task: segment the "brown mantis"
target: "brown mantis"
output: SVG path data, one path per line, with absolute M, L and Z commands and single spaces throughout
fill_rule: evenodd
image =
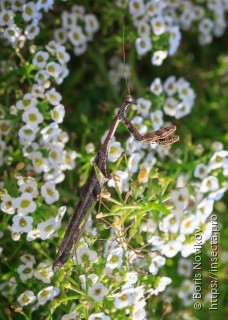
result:
M 62 267 L 71 255 L 73 247 L 79 238 L 83 227 L 86 221 L 86 215 L 95 200 L 96 202 L 101 190 L 103 183 L 112 178 L 108 169 L 108 157 L 110 144 L 119 123 L 122 122 L 128 129 L 135 139 L 145 144 L 156 143 L 165 146 L 173 143 L 179 140 L 179 136 L 175 135 L 170 135 L 176 130 L 176 126 L 172 125 L 163 129 L 148 133 L 144 135 L 141 135 L 130 121 L 126 118 L 125 113 L 129 106 L 133 104 L 137 106 L 137 103 L 129 93 L 125 98 L 123 103 L 119 109 L 104 142 L 95 158 L 87 180 L 84 186 L 78 202 L 74 211 L 59 249 L 52 269 L 55 271 Z M 99 178 L 97 173 L 99 169 Z

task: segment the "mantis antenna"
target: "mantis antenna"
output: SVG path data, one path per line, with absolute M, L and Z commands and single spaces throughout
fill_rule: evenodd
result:
M 130 73 L 127 77 L 126 66 L 125 50 L 125 33 L 124 22 L 123 24 L 123 49 L 122 47 L 123 53 L 124 69 L 126 84 L 128 93 L 130 96 L 130 78 L 131 74 Z

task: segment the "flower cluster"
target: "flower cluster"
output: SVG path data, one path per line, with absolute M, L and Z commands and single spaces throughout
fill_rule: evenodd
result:
M 62 97 L 54 88 L 50 88 L 52 81 L 60 84 L 67 75 L 68 71 L 66 64 L 69 60 L 69 56 L 64 47 L 52 40 L 46 47 L 47 51 L 36 51 L 32 62 L 38 69 L 34 77 L 35 83 L 32 87 L 30 92 L 26 93 L 21 100 L 17 101 L 16 106 L 11 108 L 11 113 L 22 114 L 22 118 L 24 125 L 20 127 L 18 133 L 20 141 L 23 146 L 23 156 L 32 162 L 34 171 L 38 174 L 43 173 L 45 180 L 52 180 L 57 183 L 63 181 L 64 177 L 63 171 L 73 169 L 75 165 L 74 161 L 76 157 L 76 152 L 63 150 L 68 140 L 68 134 L 61 129 L 59 125 L 63 120 L 65 113 L 65 109 L 61 102 Z M 48 125 L 41 110 L 45 110 L 47 118 L 52 120 Z
M 129 11 L 132 17 L 134 26 L 137 28 L 138 37 L 135 43 L 137 52 L 139 56 L 144 55 L 149 52 L 152 52 L 151 63 L 158 66 L 162 64 L 164 59 L 168 56 L 173 56 L 176 52 L 179 46 L 181 40 L 181 36 L 180 27 L 176 22 L 174 18 L 168 13 L 169 4 L 163 1 L 147 1 L 146 3 L 142 0 L 129 0 Z
M 84 5 L 73 5 L 70 12 L 66 11 L 62 12 L 61 19 L 61 24 L 62 24 L 61 28 L 56 29 L 54 33 L 55 38 L 58 43 L 66 44 L 68 40 L 73 47 L 74 54 L 78 56 L 83 54 L 87 50 L 88 42 L 93 40 L 94 35 L 99 29 L 99 22 L 94 14 L 86 14 Z
M 194 104 L 195 94 L 194 90 L 190 87 L 190 83 L 183 78 L 179 78 L 178 81 L 175 76 L 170 76 L 165 80 L 163 84 L 160 78 L 157 78 L 151 83 L 150 90 L 156 97 L 164 96 L 164 103 L 163 110 L 166 115 L 172 116 L 179 119 L 191 113 L 192 108 Z M 140 103 L 140 107 L 144 105 L 148 106 L 148 102 Z M 160 112 L 157 118 L 161 118 L 162 114 Z M 160 124 L 160 119 L 156 121 Z M 157 126 L 155 129 L 159 129 Z M 143 113 L 144 111 L 139 110 Z
M 219 37 L 224 34 L 226 26 L 226 20 L 225 15 L 228 10 L 227 2 L 221 0 L 213 1 L 209 0 L 200 2 L 196 4 L 194 1 L 183 1 L 179 0 L 171 1 L 162 1 L 152 0 L 148 1 L 140 0 L 130 0 L 128 1 L 116 1 L 116 6 L 126 7 L 128 2 L 129 11 L 131 15 L 134 25 L 137 29 L 138 36 L 135 43 L 137 52 L 139 56 L 142 56 L 149 52 L 152 52 L 151 64 L 156 65 L 161 65 L 167 56 L 173 56 L 176 52 L 180 44 L 181 38 L 181 30 L 197 32 L 200 45 L 205 45 L 211 43 L 214 36 Z
M 65 109 L 61 102 L 62 96 L 52 85 L 60 84 L 68 74 L 67 63 L 70 57 L 63 45 L 50 41 L 45 48 L 38 50 L 34 45 L 31 49 L 33 55 L 31 63 L 27 68 L 33 71 L 29 76 L 31 81 L 26 93 L 11 107 L 2 109 L 0 124 L 1 165 L 8 165 L 15 161 L 22 160 L 17 170 L 23 170 L 23 176 L 18 174 L 13 175 L 9 174 L 4 177 L 1 182 L 1 201 L 0 206 L 6 221 L 8 215 L 12 215 L 12 223 L 8 223 L 11 234 L 13 240 L 18 241 L 22 234 L 26 234 L 26 241 L 33 241 L 39 238 L 45 240 L 52 238 L 61 226 L 61 220 L 66 210 L 65 206 L 58 209 L 54 204 L 59 198 L 59 193 L 56 188 L 56 184 L 64 180 L 64 171 L 74 169 L 76 153 L 65 148 L 69 135 L 60 128 L 65 114 Z M 45 283 L 50 283 L 52 274 L 50 263 L 44 262 L 40 263 L 35 271 L 33 267 L 35 261 L 25 261 L 16 269 L 22 282 L 34 277 Z M 51 286 L 40 291 L 37 296 L 38 302 L 37 307 L 54 298 L 59 291 Z M 18 297 L 18 301 L 23 306 L 33 302 L 35 298 L 32 290 L 27 290 Z M 20 146 L 16 154 L 13 147 L 17 145 L 11 141 L 17 141 Z M 7 288 L 3 282 L 2 286 Z M 18 66 L 16 72 L 20 70 Z
M 44 1 L 40 0 L 36 1 L 29 1 L 21 0 L 19 1 L 1 1 L 0 14 L 0 36 L 7 40 L 14 48 L 18 46 L 23 47 L 26 40 L 33 40 L 40 32 L 40 28 L 39 23 L 42 18 L 42 11 L 48 12 L 53 7 L 54 0 L 50 0 Z M 19 25 L 18 21 L 22 22 Z

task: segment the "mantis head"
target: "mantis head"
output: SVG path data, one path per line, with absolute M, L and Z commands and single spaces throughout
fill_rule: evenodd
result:
M 132 104 L 137 105 L 137 103 L 133 98 L 131 95 L 127 95 L 125 98 L 125 103 L 128 104 Z

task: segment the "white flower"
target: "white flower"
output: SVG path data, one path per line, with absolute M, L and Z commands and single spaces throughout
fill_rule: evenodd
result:
M 203 180 L 200 187 L 200 191 L 204 193 L 214 191 L 218 189 L 219 187 L 219 185 L 217 177 L 211 176 L 209 176 L 204 179 Z
M 138 281 L 138 273 L 135 271 L 131 271 L 133 272 L 128 272 L 125 274 L 125 278 L 124 278 L 126 285 L 126 286 L 130 287 L 130 286 Z M 125 290 L 125 287 L 124 288 Z
M 170 284 L 172 282 L 171 278 L 167 277 L 161 277 L 157 283 L 156 281 L 157 285 L 155 289 L 150 289 L 150 293 L 153 295 L 158 295 L 158 293 L 163 292 L 166 288 L 166 286 Z
M 46 89 L 50 87 L 50 82 L 48 72 L 47 74 L 46 70 L 40 70 L 36 73 L 35 78 L 35 80 L 38 84 L 39 85 Z
M 26 158 L 31 159 L 32 159 L 32 156 L 33 154 L 39 147 L 38 143 L 34 142 L 31 143 L 27 145 L 23 146 L 23 154 Z
M 52 120 L 58 123 L 62 123 L 63 121 L 63 119 L 65 115 L 65 109 L 63 105 L 61 104 L 58 105 L 53 108 L 54 109 L 50 111 Z
M 43 261 L 45 262 L 41 262 L 38 266 L 36 270 L 35 268 L 34 274 L 34 278 L 35 277 L 40 280 L 44 282 L 45 283 L 50 283 L 51 281 L 50 277 L 51 278 L 53 276 L 54 272 L 52 271 L 52 267 L 49 261 Z
M 48 75 L 54 78 L 58 78 L 60 75 L 62 71 L 62 66 L 58 63 L 52 61 L 48 63 L 47 62 L 46 68 L 46 72 L 47 70 Z
M 154 130 L 159 130 L 163 124 L 164 123 L 163 120 L 163 112 L 160 110 L 158 110 L 154 112 L 151 112 L 150 116 L 153 126 Z
M 93 14 L 86 14 L 85 16 L 84 14 L 85 30 L 88 34 L 96 32 L 99 30 L 99 23 L 96 16 Z
M 18 40 L 21 35 L 21 31 L 17 26 L 16 24 L 12 24 L 10 25 L 6 28 L 5 28 L 4 32 L 4 36 L 10 43 L 14 43 Z
M 140 37 L 136 39 L 136 48 L 137 52 L 139 55 L 143 55 L 148 52 L 152 49 L 152 45 L 150 37 L 144 36 L 145 37 Z
M 129 306 L 129 305 L 133 304 L 133 295 L 132 290 L 126 289 L 120 293 L 116 294 L 115 296 L 114 305 L 116 309 L 122 309 Z
M 58 48 L 60 46 L 58 42 L 57 44 L 57 42 L 53 40 L 51 41 L 45 46 L 47 50 L 51 55 L 55 56 Z
M 74 47 L 73 51 L 76 56 L 82 55 L 86 50 L 88 45 L 87 46 L 87 42 L 84 41 L 84 42 Z
M 53 167 L 58 167 L 59 165 L 62 161 L 63 153 L 62 149 L 56 146 L 55 146 L 51 148 L 48 154 L 48 159 L 50 163 L 51 163 Z
M 152 29 L 155 35 L 159 35 L 163 34 L 166 30 L 164 18 L 160 15 L 161 16 L 157 16 L 153 18 L 152 18 L 150 22 L 151 22 Z
M 214 141 L 211 145 L 211 149 L 216 152 L 221 151 L 222 151 L 224 147 L 222 142 L 218 141 Z
M 189 240 L 183 243 L 182 247 L 181 252 L 182 257 L 186 258 L 187 257 L 191 255 L 191 254 L 195 252 L 195 240 L 193 237 L 189 242 Z
M 73 46 L 77 46 L 76 47 L 86 42 L 86 38 L 85 35 L 84 35 L 81 27 L 77 25 L 78 26 L 75 26 L 71 29 L 70 29 L 68 33 L 68 37 L 70 41 L 73 45 Z
M 47 161 L 39 151 L 34 151 L 36 152 L 33 152 L 32 156 L 32 160 L 34 169 L 37 173 L 41 173 L 41 172 L 46 170 L 47 168 Z
M 56 230 L 60 227 L 60 221 L 56 221 L 58 220 L 55 218 L 49 218 L 49 219 L 45 221 L 38 224 L 37 226 L 38 236 L 43 240 L 50 239 L 53 235 Z
M 106 295 L 107 295 L 109 290 L 101 283 L 99 283 L 101 282 L 97 283 L 93 286 L 89 288 L 88 293 L 89 296 L 93 298 L 94 301 L 101 302 Z
M 143 307 L 145 303 L 143 302 L 145 301 L 139 301 L 142 303 L 137 302 L 137 303 L 134 307 L 133 309 L 132 320 L 145 320 L 146 318 L 146 312 L 144 308 Z
M 45 96 L 50 103 L 50 104 L 55 106 L 60 104 L 61 99 L 62 101 L 62 97 L 55 89 L 55 88 L 50 89 L 52 90 L 48 90 L 45 94 Z
M 171 258 L 177 255 L 177 253 L 181 250 L 182 246 L 182 243 L 180 241 L 174 240 L 172 240 L 162 246 L 161 249 L 161 253 L 166 256 L 166 257 Z
M 134 126 L 141 135 L 142 133 L 142 135 L 146 133 L 147 131 L 147 127 L 148 126 L 144 125 L 143 120 L 143 118 L 139 116 L 135 116 L 132 120 L 131 122 L 132 122 Z
M 138 175 L 138 179 L 140 183 L 147 183 L 149 178 L 149 176 L 152 166 L 145 162 L 140 165 L 140 169 Z M 152 164 L 155 164 L 156 160 L 154 157 L 154 163 Z
M 159 14 L 160 12 L 161 14 L 161 5 L 160 1 L 154 0 L 149 0 L 151 1 L 147 2 L 146 6 L 146 10 L 147 14 L 149 17 L 153 17 Z
M 188 190 L 187 188 L 180 188 L 182 189 L 174 190 L 171 193 L 171 199 L 175 207 L 179 209 L 185 209 L 188 204 L 189 195 Z
M 210 158 L 209 165 L 209 171 L 223 167 L 228 158 L 228 151 L 224 150 L 220 150 L 222 151 L 215 152 L 211 159 Z
M 164 83 L 163 88 L 164 86 L 164 91 L 166 92 L 168 96 L 171 96 L 175 94 L 177 90 L 176 78 L 175 76 L 171 76 L 167 78 Z
M 190 277 L 192 275 L 193 265 L 191 260 L 183 258 L 180 258 L 178 262 L 178 272 L 179 274 L 184 276 L 186 277 Z
M 195 229 L 196 229 L 199 224 L 199 220 L 197 219 L 195 215 L 191 215 L 189 216 L 182 221 L 180 227 L 180 233 L 183 234 L 192 234 Z
M 176 119 L 180 119 L 189 114 L 190 114 L 191 110 L 191 105 L 189 103 L 185 103 L 184 101 L 180 103 L 179 103 L 176 108 L 176 113 L 175 117 Z
M 18 214 L 21 215 L 25 215 L 29 213 L 31 213 L 35 211 L 37 207 L 35 202 L 33 201 L 33 197 L 31 193 L 25 192 L 21 195 L 21 196 L 14 199 L 13 203 L 15 208 L 17 208 Z
M 178 102 L 175 98 L 171 97 L 168 97 L 165 101 L 164 108 L 163 106 L 164 113 L 170 116 L 175 116 L 176 114 L 176 113 Z
M 137 151 L 139 152 L 142 146 L 142 144 L 138 141 L 135 140 L 133 136 L 131 136 L 127 139 L 126 144 L 126 150 L 128 155 L 132 154 L 133 152 Z
M 38 195 L 37 182 L 32 178 L 28 178 L 26 182 L 23 181 L 19 186 L 20 186 L 20 189 L 22 193 L 28 193 L 32 195 L 32 197 L 35 197 L 35 199 Z
M 38 23 L 38 20 L 34 20 L 31 24 L 27 25 L 27 27 L 25 29 L 24 33 L 29 40 L 32 40 L 39 34 L 40 30 Z
M 39 16 L 36 6 L 37 5 L 33 2 L 32 1 L 28 2 L 29 3 L 23 5 L 23 9 L 22 16 L 23 18 L 26 22 L 34 19 L 37 19 Z
M 47 143 L 48 142 L 53 142 L 53 140 L 56 141 L 58 136 L 59 131 L 59 127 L 57 123 L 56 122 L 52 122 L 51 124 L 43 128 L 41 131 L 43 141 Z
M 210 34 L 214 26 L 214 24 L 212 20 L 208 18 L 205 18 L 201 20 L 198 26 L 198 29 L 201 34 L 202 32 L 202 35 L 205 35 Z
M 137 31 L 140 37 L 146 37 L 150 36 L 150 26 L 147 22 L 142 20 L 143 21 L 140 21 L 137 25 Z
M 24 281 L 32 278 L 33 276 L 34 271 L 33 269 L 33 265 L 29 263 L 25 265 L 20 265 L 17 269 L 17 271 L 19 275 L 21 280 Z
M 150 87 L 150 91 L 156 95 L 157 96 L 158 96 L 162 93 L 163 89 L 162 85 L 161 80 L 160 78 L 155 78 L 153 82 L 152 82 Z
M 63 65 L 67 63 L 70 59 L 70 55 L 66 52 L 66 50 L 64 46 L 61 46 L 57 47 L 56 55 L 58 60 L 61 65 Z
M 194 11 L 190 8 L 187 6 L 182 12 L 179 18 L 180 20 L 181 26 L 183 30 L 189 30 L 194 19 Z
M 1 198 L 1 206 L 0 206 L 2 211 L 9 214 L 13 214 L 15 213 L 15 209 L 16 209 L 14 205 L 14 198 L 13 198 L 8 194 L 4 194 Z
M 91 250 L 86 246 L 83 246 L 77 250 L 77 260 L 80 265 L 84 266 L 84 264 L 88 262 L 93 264 L 97 259 L 97 253 L 95 251 Z
M 36 4 L 37 10 L 41 10 L 42 9 L 46 12 L 48 12 L 50 8 L 51 10 L 52 6 L 53 8 L 54 0 L 38 0 Z
M 30 144 L 31 142 L 35 140 L 37 131 L 37 128 L 32 128 L 26 125 L 24 125 L 19 129 L 18 133 L 20 140 L 21 144 L 26 145 Z
M 188 82 L 184 82 L 186 83 L 180 84 L 182 85 L 178 84 L 177 87 L 179 98 L 183 100 L 182 102 L 185 104 L 190 106 L 191 107 L 192 107 L 195 97 L 195 93 L 193 89 L 191 88 L 190 87 Z
M 11 124 L 9 120 L 0 120 L 0 132 L 2 136 L 7 136 L 9 133 L 11 126 Z
M 47 63 L 47 61 L 49 57 L 49 53 L 45 51 L 37 51 L 32 61 L 33 65 L 34 65 L 40 68 L 41 69 L 45 68 L 45 67 Z
M 115 174 L 115 179 L 113 178 L 108 181 L 108 186 L 111 187 L 116 187 L 116 183 L 121 193 L 123 192 L 127 192 L 129 189 L 129 180 L 128 173 L 123 171 L 117 170 Z
M 177 233 L 179 229 L 180 223 L 180 219 L 178 215 L 173 213 L 171 213 L 163 218 L 163 220 L 159 223 L 159 227 L 161 231 L 166 232 Z
M 14 12 L 10 10 L 2 10 L 0 13 L 0 26 L 7 26 L 13 24 L 14 20 Z
M 138 170 L 138 166 L 141 159 L 141 157 L 139 153 L 133 153 L 130 157 L 128 161 L 128 168 L 130 172 L 131 174 L 132 172 L 132 174 L 137 172 Z
M 75 12 L 70 13 L 66 11 L 64 11 L 61 16 L 62 24 L 63 28 L 68 29 L 72 29 L 76 24 L 77 26 L 77 14 L 76 16 Z
M 139 98 L 138 100 L 137 98 L 137 103 L 136 110 L 141 114 L 143 118 L 145 118 L 149 115 L 149 111 L 151 107 L 152 104 L 151 101 L 143 98 Z
M 88 320 L 111 320 L 109 316 L 105 315 L 102 311 L 102 313 L 94 313 L 89 316 Z
M 81 288 L 86 291 L 86 289 L 88 281 L 89 279 L 89 283 L 92 285 L 95 285 L 97 283 L 98 279 L 98 278 L 97 274 L 92 274 L 94 273 L 90 274 L 89 274 L 87 278 L 85 275 L 83 275 L 79 276 L 79 278 L 81 282 Z
M 225 195 L 223 194 L 227 191 L 228 187 L 228 184 L 227 184 L 222 188 L 215 190 L 217 191 L 211 192 L 208 196 L 208 198 L 214 200 L 214 201 L 218 201 L 222 199 L 221 198 Z
M 170 46 L 169 51 L 169 55 L 172 56 L 175 54 L 180 44 L 181 40 L 181 36 L 180 27 L 178 26 L 171 26 L 173 27 L 169 27 L 169 35 L 170 33 L 169 42 Z
M 204 223 L 208 217 L 212 212 L 213 210 L 214 201 L 210 199 L 204 198 L 197 206 L 197 208 L 196 215 L 200 222 Z
M 34 265 L 36 261 L 35 260 L 34 256 L 29 254 L 25 254 L 21 256 L 20 255 L 20 259 L 23 263 L 28 264 Z
M 39 235 L 39 230 L 35 229 L 31 230 L 28 234 L 27 232 L 26 240 L 28 241 L 32 241 L 36 239 L 38 239 L 40 234 Z
M 63 153 L 63 157 L 62 170 L 71 170 L 75 168 L 75 160 L 78 155 L 75 151 L 69 150 L 64 150 Z
M 42 114 L 39 112 L 38 108 L 34 107 L 29 107 L 31 108 L 26 109 L 22 115 L 22 119 L 26 124 L 28 127 L 36 129 L 41 122 L 43 122 L 44 118 Z
M 192 304 L 193 299 L 194 287 L 193 281 L 187 279 L 183 281 L 180 288 L 179 287 L 178 294 L 179 298 L 181 298 L 183 300 L 184 304 L 184 306 L 188 306 Z
M 78 316 L 78 312 L 71 312 L 71 313 L 63 315 L 61 318 L 61 320 L 76 320 Z
M 40 305 L 41 305 L 45 304 L 48 300 L 52 300 L 55 294 L 55 291 L 53 286 L 48 286 L 50 287 L 47 287 L 43 289 L 38 293 L 37 297 Z
M 55 202 L 59 199 L 59 194 L 57 190 L 55 188 L 55 183 L 52 181 L 47 181 L 41 188 L 41 195 L 45 198 L 45 202 L 50 205 L 51 204 Z
M 31 231 L 32 229 L 33 218 L 29 216 L 14 215 L 13 220 L 12 231 L 18 233 L 23 232 L 27 233 Z
M 107 259 L 106 267 L 108 267 L 112 269 L 119 268 L 122 264 L 122 259 L 123 251 L 122 247 L 118 247 L 118 248 L 112 250 L 108 256 Z
M 207 177 L 208 171 L 208 167 L 202 163 L 198 163 L 200 164 L 197 164 L 195 169 L 194 171 L 194 175 L 196 178 L 203 179 Z
M 26 290 L 26 291 L 18 296 L 17 300 L 20 305 L 21 306 L 23 307 L 28 305 L 29 304 L 35 301 L 36 299 L 36 298 L 33 292 L 29 290 Z
M 25 94 L 22 100 L 20 100 L 16 103 L 16 107 L 20 110 L 25 110 L 29 108 L 35 107 L 37 104 L 37 100 L 34 96 L 33 97 L 31 93 L 26 93 L 28 94 Z
M 151 62 L 153 65 L 157 65 L 158 66 L 162 65 L 162 64 L 164 60 L 167 56 L 168 55 L 167 51 L 162 50 L 158 50 L 153 53 Z
M 120 142 L 111 142 L 110 147 L 110 149 L 108 157 L 109 161 L 114 162 L 116 162 L 119 158 L 123 151 L 123 147 L 122 149 Z
M 33 84 L 31 92 L 31 95 L 36 98 L 40 98 L 43 99 L 44 97 L 44 92 L 45 88 L 41 85 Z
M 145 10 L 145 8 L 143 0 L 130 0 L 129 3 L 129 8 L 130 14 L 131 14 L 135 17 L 142 16 L 144 14 Z
M 151 255 L 150 253 L 151 259 L 151 263 L 149 267 L 149 272 L 153 274 L 153 275 L 157 275 L 158 272 L 160 267 L 162 267 L 164 264 L 165 266 L 166 258 L 156 254 L 152 253 Z

